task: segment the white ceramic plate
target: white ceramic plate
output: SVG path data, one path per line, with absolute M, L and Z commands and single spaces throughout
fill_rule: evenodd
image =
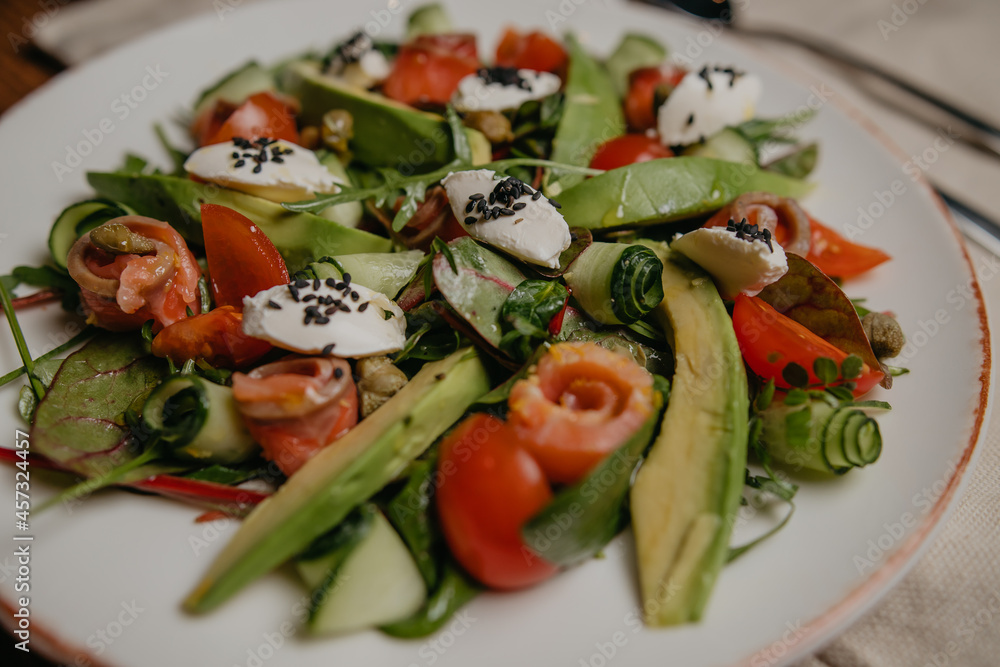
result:
M 860 240 L 887 249 L 896 259 L 848 286 L 852 295 L 868 297 L 871 307 L 895 310 L 911 343 L 901 363 L 913 370 L 888 394 L 896 410 L 880 419 L 885 445 L 878 464 L 839 479 L 804 481 L 794 521 L 779 535 L 723 571 L 702 624 L 665 630 L 645 630 L 636 621 L 637 592 L 628 539 L 619 539 L 606 555 L 525 593 L 480 596 L 441 635 L 426 642 L 394 641 L 374 632 L 321 642 L 293 636 L 303 591 L 282 572 L 260 580 L 217 612 L 201 618 L 184 615 L 178 605 L 232 532 L 233 525 L 195 524 L 196 509 L 165 500 L 110 491 L 88 500 L 70 516 L 60 507 L 34 521 L 29 595 L 33 649 L 48 648 L 69 664 L 86 664 L 86 658 L 121 666 L 232 665 L 556 665 L 601 667 L 606 664 L 775 665 L 816 649 L 870 605 L 912 562 L 956 496 L 987 409 L 988 337 L 978 290 L 955 228 L 923 184 L 912 181 L 892 154 L 831 104 L 821 104 L 818 115 L 802 132 L 821 141 L 822 159 L 814 178 L 820 185 L 805 203 L 813 214 L 839 228 L 859 222 L 859 207 L 872 217 Z M 309 47 L 324 48 L 359 24 L 388 37 L 401 34 L 411 4 L 304 2 L 241 6 L 239 0 L 215 2 L 220 11 L 147 37 L 64 75 L 9 112 L 0 123 L 0 179 L 4 193 L 0 267 L 44 261 L 48 228 L 61 207 L 88 194 L 83 173 L 116 167 L 127 150 L 166 160 L 153 138 L 152 123 L 172 119 L 206 85 L 252 56 L 266 63 Z M 814 93 L 736 49 L 701 26 L 658 11 L 606 2 L 508 0 L 487 5 L 453 2 L 455 24 L 479 32 L 481 54 L 492 53 L 497 33 L 507 23 L 579 32 L 593 50 L 607 52 L 626 29 L 653 33 L 699 62 L 732 63 L 761 75 L 766 91 L 759 115 L 780 115 L 817 101 Z M 21 318 L 36 356 L 65 340 L 69 321 L 55 305 L 23 313 Z M 14 388 L 0 391 L 0 441 L 11 447 L 17 425 Z M 16 600 L 12 549 L 3 547 L 0 597 L 9 614 Z M 2 535 L 13 530 L 13 470 L 0 470 L 0 497 L 7 508 Z M 0 358 L 3 369 L 19 366 L 11 340 L 4 335 Z M 36 476 L 34 493 L 46 491 Z

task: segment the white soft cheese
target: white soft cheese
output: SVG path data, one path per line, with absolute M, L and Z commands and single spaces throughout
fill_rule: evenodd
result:
M 246 143 L 231 141 L 205 146 L 193 152 L 184 164 L 185 170 L 201 179 L 277 202 L 292 202 L 311 198 L 316 194 L 337 193 L 342 181 L 321 164 L 313 151 L 283 140 L 279 140 L 262 147 L 258 141 L 248 148 Z M 266 160 L 260 159 L 266 153 Z
M 290 285 L 278 285 L 243 300 L 243 331 L 248 335 L 268 341 L 277 347 L 305 354 L 324 354 L 345 358 L 358 358 L 389 353 L 400 350 L 406 341 L 404 312 L 384 294 L 354 283 L 347 285 L 340 281 L 328 280 L 320 283 L 318 289 L 314 289 L 315 281 L 299 281 Z
M 689 258 L 711 275 L 723 298 L 731 299 L 741 292 L 754 297 L 765 287 L 781 278 L 787 271 L 787 258 L 781 246 L 772 240 L 770 249 L 765 241 L 738 238 L 734 232 L 723 227 L 699 228 L 684 235 L 676 235 L 670 245 L 671 250 L 676 250 Z
M 705 68 L 698 72 L 688 72 L 658 109 L 658 130 L 663 144 L 667 146 L 692 144 L 725 128 L 751 119 L 762 91 L 761 81 L 752 74 L 734 73 L 732 69 Z
M 501 111 L 517 109 L 524 102 L 541 99 L 558 91 L 561 86 L 561 79 L 552 73 L 521 69 L 517 73 L 525 83 L 526 88 L 515 85 L 504 85 L 497 82 L 487 83 L 481 73 L 471 74 L 461 79 L 451 101 L 456 109 L 463 112 L 476 111 Z
M 490 194 L 500 181 L 495 179 L 495 171 L 481 169 L 450 173 L 442 182 L 446 190 L 452 210 L 459 221 L 470 235 L 527 262 L 551 268 L 558 268 L 560 255 L 572 242 L 568 225 L 558 209 L 544 196 L 534 199 L 526 193 L 508 204 L 494 203 L 488 209 L 507 208 L 513 211 L 513 215 L 502 215 L 485 220 L 484 215 L 475 208 L 466 213 L 472 195 L 482 195 L 487 203 Z M 464 222 L 470 217 L 476 220 L 470 224 Z M 518 205 L 518 210 L 513 210 L 513 205 Z

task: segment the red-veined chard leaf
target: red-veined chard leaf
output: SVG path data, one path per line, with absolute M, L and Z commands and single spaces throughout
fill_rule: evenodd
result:
M 131 447 L 134 437 L 124 418 L 124 413 L 135 400 L 157 385 L 166 375 L 167 369 L 162 361 L 148 354 L 140 337 L 133 334 L 104 333 L 94 338 L 78 351 L 68 356 L 54 377 L 43 399 L 37 407 L 31 433 L 33 450 L 58 464 L 62 468 L 87 476 L 102 474 L 135 457 Z M 148 476 L 150 466 L 142 468 Z
M 438 289 L 449 305 L 480 336 L 494 348 L 498 348 L 503 334 L 500 316 L 503 305 L 515 287 L 525 280 L 525 275 L 506 259 L 476 243 L 471 237 L 464 237 L 449 243 L 456 270 L 443 253 L 438 253 L 432 262 L 433 276 Z
M 805 259 L 793 253 L 787 253 L 788 271 L 781 279 L 765 288 L 759 295 L 768 304 L 843 351 L 858 356 L 873 370 L 880 367 L 852 302 L 834 281 Z

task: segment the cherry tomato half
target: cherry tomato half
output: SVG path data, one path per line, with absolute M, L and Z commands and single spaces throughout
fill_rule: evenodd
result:
M 387 96 L 402 103 L 419 106 L 442 106 L 448 103 L 462 78 L 477 71 L 480 66 L 476 49 L 475 36 L 471 34 L 445 34 L 441 35 L 421 35 L 401 47 L 381 91 Z
M 780 313 L 760 298 L 740 294 L 736 297 L 733 313 L 733 323 L 737 339 L 745 361 L 756 374 L 765 379 L 773 379 L 778 388 L 791 388 L 783 378 L 782 373 L 788 363 L 794 362 L 803 367 L 808 373 L 810 384 L 822 384 L 813 371 L 813 362 L 820 357 L 830 358 L 839 365 L 849 354 L 821 338 L 799 323 Z M 866 393 L 882 380 L 883 374 L 880 369 L 873 369 L 864 363 L 860 376 L 851 380 L 857 384 L 853 395 L 860 396 Z
M 494 589 L 514 589 L 533 585 L 555 574 L 557 568 L 528 549 L 521 537 L 521 526 L 552 500 L 552 493 L 549 484 L 535 460 L 520 446 L 505 423 L 481 412 L 467 418 L 445 438 L 441 445 L 438 473 L 441 481 L 437 489 L 436 500 L 444 534 L 451 551 L 463 567 L 477 580 Z
M 629 128 L 633 131 L 640 132 L 657 127 L 656 104 L 657 89 L 664 95 L 679 84 L 686 74 L 685 70 L 673 67 L 651 67 L 634 70 L 629 77 L 629 87 L 624 104 L 624 112 Z
M 591 161 L 590 167 L 596 169 L 610 170 L 636 163 L 663 158 L 673 157 L 673 152 L 668 148 L 662 145 L 657 137 L 650 137 L 643 134 L 627 134 L 607 141 L 600 146 Z
M 810 217 L 811 242 L 809 252 L 806 258 L 827 275 L 842 278 L 850 278 L 863 273 L 892 258 L 888 254 L 879 249 L 855 243 L 847 239 L 832 229 Z
M 152 352 L 157 357 L 170 357 L 176 364 L 191 359 L 203 359 L 213 366 L 231 368 L 240 368 L 254 363 L 273 348 L 268 342 L 248 336 L 242 332 L 242 313 L 231 306 L 223 306 L 204 313 L 180 320 L 166 327 L 152 340 Z
M 560 73 L 564 70 L 568 59 L 567 53 L 560 43 L 541 31 L 522 33 L 513 28 L 506 28 L 497 49 L 495 61 L 497 66 Z
M 274 139 L 281 139 L 297 144 L 300 140 L 296 125 L 293 110 L 287 102 L 271 92 L 261 92 L 251 96 L 227 116 L 221 126 L 216 125 L 230 105 L 223 101 L 202 113 L 209 115 L 196 121 L 194 128 L 200 145 L 216 144 L 229 141 L 238 136 L 251 141 L 263 137 Z
M 243 296 L 252 296 L 263 290 L 289 281 L 289 274 L 281 255 L 264 232 L 247 217 L 227 207 L 213 204 L 203 204 L 201 208 L 202 225 L 205 249 L 214 301 L 217 306 L 231 306 L 241 311 Z

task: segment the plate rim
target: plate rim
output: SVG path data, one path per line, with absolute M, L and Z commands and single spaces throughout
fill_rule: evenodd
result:
M 921 172 L 915 180 L 923 189 L 955 237 L 970 278 L 979 324 L 980 383 L 979 400 L 971 407 L 974 417 L 969 438 L 943 492 L 909 537 L 893 550 L 869 576 L 841 596 L 839 600 L 801 626 L 802 634 L 781 658 L 765 657 L 776 640 L 761 647 L 746 657 L 731 663 L 732 667 L 756 667 L 762 658 L 772 665 L 788 664 L 814 652 L 835 638 L 892 590 L 926 552 L 957 507 L 971 477 L 969 473 L 980 453 L 988 429 L 983 428 L 992 412 L 992 340 L 985 301 L 976 271 L 963 236 L 948 207 Z M 190 26 L 207 20 L 211 13 L 202 12 L 131 39 L 77 66 L 67 68 L 24 96 L 0 115 L 0 123 L 7 124 L 9 119 L 65 83 L 93 69 L 101 69 L 106 61 L 116 60 L 121 52 L 134 48 L 145 39 L 174 32 L 184 33 Z M 88 650 L 60 638 L 56 631 L 32 618 L 32 641 L 36 643 L 37 653 L 54 662 L 70 664 L 83 656 L 95 667 L 111 667 Z M 830 100 L 839 111 L 868 136 L 901 167 L 908 159 L 904 151 L 870 118 L 850 101 L 839 95 Z M 761 60 L 797 84 L 804 85 L 808 76 L 805 69 L 764 50 L 738 33 L 724 31 L 727 42 Z M 684 25 L 691 29 L 704 26 L 693 18 L 638 2 L 621 2 L 619 8 L 634 13 L 644 13 Z M 0 624 L 11 636 L 16 626 L 15 609 L 7 599 L 0 597 Z M 248 6 L 244 9 L 265 11 L 267 7 L 278 4 L 277 0 Z

